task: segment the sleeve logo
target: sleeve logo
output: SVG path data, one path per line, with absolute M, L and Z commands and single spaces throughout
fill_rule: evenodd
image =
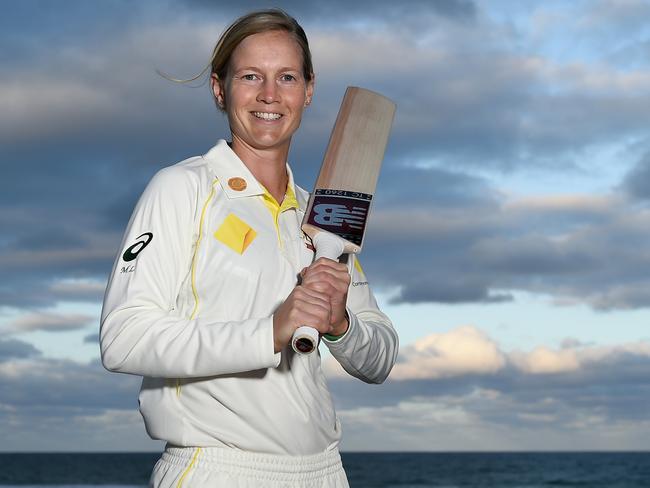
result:
M 151 232 L 147 232 L 137 237 L 138 240 L 124 251 L 122 258 L 125 262 L 129 262 L 135 260 L 140 252 L 151 242 L 153 238 L 153 234 Z

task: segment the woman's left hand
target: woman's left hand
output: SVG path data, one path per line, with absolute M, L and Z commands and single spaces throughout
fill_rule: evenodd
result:
M 301 274 L 303 286 L 323 293 L 329 296 L 331 309 L 331 317 L 332 335 L 341 335 L 346 332 L 349 324 L 346 315 L 346 311 L 347 293 L 351 278 L 346 265 L 326 258 L 320 258 L 308 267 L 302 270 Z

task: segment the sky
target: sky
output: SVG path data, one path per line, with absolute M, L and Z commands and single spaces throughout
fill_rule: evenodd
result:
M 219 34 L 233 19 L 255 8 L 281 7 L 300 20 L 310 39 L 316 74 L 316 94 L 293 141 L 290 161 L 298 184 L 311 189 L 346 85 L 373 89 L 396 101 L 398 108 L 360 261 L 381 307 L 391 317 L 400 336 L 400 356 L 384 385 L 366 385 L 346 375 L 322 346 L 323 363 L 343 427 L 343 451 L 649 450 L 650 415 L 650 122 L 650 0 L 496 0 L 275 2 L 188 0 L 25 1 L 0 3 L 0 165 L 0 435 L 3 451 L 158 451 L 163 445 L 147 438 L 137 407 L 138 377 L 107 372 L 101 365 L 97 340 L 103 291 L 131 211 L 147 182 L 160 168 L 205 152 L 229 131 L 223 116 L 217 112 L 206 84 L 178 85 L 161 78 L 156 69 L 176 78 L 191 78 L 205 67 Z

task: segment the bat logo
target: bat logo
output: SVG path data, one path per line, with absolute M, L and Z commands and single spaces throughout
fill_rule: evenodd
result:
M 346 224 L 353 229 L 362 230 L 367 216 L 367 208 L 356 206 L 350 208 L 342 204 L 324 203 L 314 205 L 313 210 L 314 214 L 313 218 L 316 223 L 323 226 L 328 226 L 341 227 Z
M 356 192 L 350 192 L 343 190 L 317 189 L 314 194 L 313 203 L 309 214 L 308 223 L 315 226 L 333 233 L 348 241 L 360 246 L 362 242 L 365 227 L 373 195 Z

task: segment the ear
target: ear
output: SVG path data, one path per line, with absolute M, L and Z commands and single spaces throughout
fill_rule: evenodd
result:
M 225 109 L 225 89 L 222 83 L 219 79 L 215 73 L 212 73 L 210 77 L 210 83 L 213 94 L 216 102 L 219 108 L 223 110 Z
M 305 103 L 305 107 L 311 104 L 312 99 L 313 97 L 315 82 L 315 77 L 313 73 L 312 74 L 311 80 L 308 81 L 306 85 L 306 90 L 305 95 L 306 93 Z

